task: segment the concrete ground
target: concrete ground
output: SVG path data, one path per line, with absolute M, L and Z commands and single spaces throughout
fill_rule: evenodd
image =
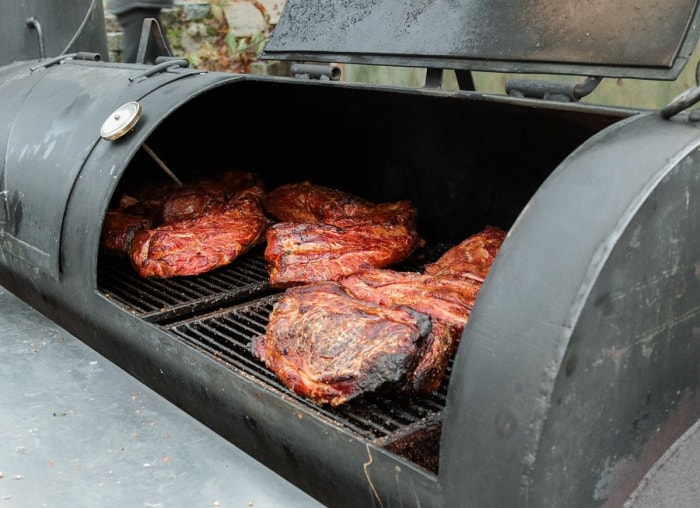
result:
M 319 503 L 146 387 L 64 330 L 56 326 L 5 290 L 0 288 L 0 481 L 0 507 L 189 507 L 233 508 L 320 507 Z

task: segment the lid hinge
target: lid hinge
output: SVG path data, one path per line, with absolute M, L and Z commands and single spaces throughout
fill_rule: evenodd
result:
M 574 84 L 560 83 L 554 83 L 540 80 L 518 79 L 512 79 L 506 83 L 506 92 L 509 96 L 527 98 L 536 98 L 553 101 L 566 102 L 576 102 L 591 93 L 598 85 L 602 81 L 602 77 L 587 77 L 583 82 Z
M 337 81 L 340 80 L 342 73 L 340 67 L 333 65 L 309 64 L 300 64 L 296 63 L 291 66 L 290 72 L 293 77 L 303 79 L 311 79 Z

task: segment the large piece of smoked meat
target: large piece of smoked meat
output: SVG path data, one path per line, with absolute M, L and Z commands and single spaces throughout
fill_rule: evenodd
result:
M 506 231 L 493 226 L 487 226 L 481 231 L 472 235 L 447 251 L 436 261 L 425 266 L 424 273 L 432 275 L 463 278 L 473 278 L 477 280 L 484 280 L 506 236 Z
M 305 182 L 283 185 L 270 192 L 265 198 L 264 205 L 267 213 L 282 221 L 270 227 L 266 234 L 265 258 L 269 267 L 271 286 L 281 288 L 328 280 L 337 280 L 355 272 L 364 266 L 385 267 L 404 261 L 423 242 L 417 232 L 415 207 L 408 201 L 375 204 L 345 192 Z
M 265 196 L 264 205 L 266 212 L 271 216 L 283 222 L 333 223 L 339 219 L 354 218 L 364 218 L 374 216 L 377 205 L 370 201 L 350 193 L 305 181 L 301 182 L 283 184 L 273 189 Z
M 200 274 L 228 264 L 261 241 L 270 222 L 262 211 L 263 184 L 254 174 L 241 171 L 227 171 L 217 178 L 196 179 L 179 186 L 169 182 L 155 187 L 146 185 L 122 196 L 116 209 L 108 209 L 102 229 L 101 247 L 104 251 L 129 258 L 134 269 L 141 277 L 165 278 Z
M 260 242 L 270 222 L 262 211 L 258 197 L 244 194 L 197 217 L 189 220 L 182 220 L 146 230 L 137 231 L 131 244 L 130 257 L 132 265 L 141 277 L 166 278 L 181 276 L 199 275 L 228 264 Z
M 414 272 L 403 272 L 387 269 L 370 268 L 361 270 L 339 281 L 348 292 L 358 299 L 387 306 L 404 305 L 431 316 L 434 327 L 445 326 L 454 343 L 460 339 L 464 328 L 481 286 L 481 282 L 475 280 L 436 276 Z M 447 344 L 444 349 L 451 350 L 452 344 Z
M 435 362 L 424 362 L 423 358 L 430 357 L 435 336 L 429 316 L 405 306 L 386 306 L 360 300 L 351 296 L 337 282 L 330 281 L 287 289 L 274 307 L 265 334 L 256 338 L 252 345 L 253 354 L 264 362 L 286 387 L 320 405 L 339 406 L 365 393 L 378 390 L 417 393 L 430 392 L 439 385 L 443 372 L 434 372 Z
M 482 285 L 505 234 L 496 228 L 488 227 L 446 252 L 432 265 L 440 268 L 441 275 L 369 267 L 361 269 L 335 283 L 321 283 L 287 289 L 279 303 L 273 309 L 265 335 L 254 341 L 254 354 L 265 361 L 266 366 L 277 375 L 285 386 L 319 404 L 327 403 L 336 406 L 369 391 L 378 389 L 412 393 L 429 393 L 439 388 Z M 391 340 L 385 341 L 391 327 L 385 316 L 378 314 L 377 306 L 388 312 L 411 309 L 415 316 L 422 316 L 430 321 L 430 331 L 416 351 L 414 361 L 397 363 L 389 370 L 376 369 L 377 352 L 388 353 L 393 347 Z
M 316 223 L 299 223 L 285 222 L 274 224 L 267 231 L 265 257 L 269 267 L 270 282 L 273 287 L 281 288 L 308 283 L 329 280 L 337 280 L 355 272 L 364 266 L 384 267 L 403 261 L 414 251 L 419 240 L 414 227 L 404 222 L 391 220 L 381 221 L 346 219 L 338 221 L 335 225 Z
M 119 207 L 115 209 L 108 209 L 104 219 L 101 235 L 101 247 L 104 251 L 120 257 L 128 257 L 133 239 L 136 231 L 145 230 L 185 220 L 190 220 L 221 207 L 225 202 L 224 198 L 216 196 L 199 187 L 196 183 L 190 183 L 186 186 L 176 187 L 169 185 L 150 190 L 154 193 L 150 196 L 144 192 L 146 198 L 141 200 L 131 195 L 124 195 L 120 200 Z
M 128 253 L 136 231 L 148 229 L 153 226 L 153 221 L 146 217 L 125 211 L 114 209 L 109 209 L 106 213 L 103 224 L 100 241 L 100 248 L 105 252 L 118 257 L 128 257 Z

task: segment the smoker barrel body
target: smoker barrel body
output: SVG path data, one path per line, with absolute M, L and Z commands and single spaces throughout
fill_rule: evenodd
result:
M 17 63 L 0 75 L 0 100 L 13 104 L 0 128 L 0 179 L 5 184 L 0 222 L 0 283 L 102 354 L 280 474 L 329 506 L 452 506 L 466 502 L 478 506 L 555 506 L 563 498 L 572 506 L 603 505 L 629 492 L 609 468 L 639 454 L 651 461 L 700 414 L 695 403 L 698 373 L 693 335 L 698 328 L 697 256 L 691 233 L 697 229 L 698 168 L 695 161 L 696 128 L 686 120 L 667 121 L 635 111 L 570 104 L 550 104 L 464 92 L 417 90 L 171 69 L 144 77 L 140 67 L 68 61 L 36 72 Z M 279 386 L 248 354 L 245 341 L 260 330 L 248 309 L 262 314 L 266 293 L 253 302 L 229 299 L 224 289 L 203 307 L 186 301 L 169 309 L 136 310 L 106 283 L 111 262 L 98 252 L 102 218 L 127 183 L 167 178 L 140 147 L 145 141 L 179 177 L 234 168 L 258 172 L 270 185 L 307 179 L 380 201 L 410 199 L 419 211 L 419 230 L 429 245 L 454 244 L 489 224 L 511 230 L 474 309 L 452 368 L 445 402 L 429 401 L 426 419 L 403 425 L 400 401 L 360 407 L 367 422 L 312 405 Z M 123 102 L 140 102 L 144 113 L 132 132 L 113 142 L 99 138 L 100 125 Z M 116 275 L 142 293 L 159 296 L 209 284 L 205 277 L 167 283 L 137 280 L 126 268 Z M 428 431 L 419 444 L 440 442 L 434 469 L 400 450 L 410 438 Z M 214 327 L 224 338 L 214 354 L 186 337 Z M 367 436 L 383 419 L 395 422 L 401 435 Z M 240 101 L 256 104 L 256 115 L 240 117 Z M 654 443 L 652 428 L 664 428 L 662 441 Z M 45 124 L 28 129 L 41 111 Z M 213 127 L 222 118 L 230 120 L 229 128 Z M 238 346 L 232 343 L 238 333 L 248 337 Z M 568 469 L 559 468 L 564 453 Z

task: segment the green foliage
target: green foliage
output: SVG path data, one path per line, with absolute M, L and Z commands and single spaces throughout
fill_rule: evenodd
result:
M 207 17 L 197 21 L 187 20 L 182 13 L 168 23 L 168 36 L 175 55 L 187 59 L 192 67 L 204 70 L 240 72 L 249 72 L 251 64 L 256 61 L 268 41 L 271 29 L 258 33 L 253 36 L 237 37 L 230 32 L 224 11 L 225 6 L 229 4 L 231 0 L 210 0 L 210 9 Z

